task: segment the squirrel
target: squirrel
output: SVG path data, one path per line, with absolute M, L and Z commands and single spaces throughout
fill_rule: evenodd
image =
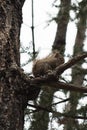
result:
M 60 65 L 64 63 L 64 59 L 62 55 L 57 51 L 54 51 L 46 57 L 42 59 L 36 60 L 34 61 L 33 65 L 32 72 L 35 77 L 42 76 L 43 76 L 49 72 L 53 70 Z

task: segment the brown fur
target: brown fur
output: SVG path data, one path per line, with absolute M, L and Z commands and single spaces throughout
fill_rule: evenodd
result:
M 56 67 L 64 63 L 64 59 L 62 55 L 57 51 L 58 52 L 54 52 L 49 55 L 45 58 L 38 60 L 37 60 L 34 62 L 32 71 L 34 76 L 37 77 L 38 76 L 42 76 L 49 72 L 50 71 L 54 70 Z

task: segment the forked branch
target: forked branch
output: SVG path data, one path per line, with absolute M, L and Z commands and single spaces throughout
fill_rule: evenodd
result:
M 57 77 L 61 74 L 67 69 L 71 67 L 84 58 L 86 58 L 87 57 L 87 53 L 82 54 L 84 55 L 79 55 L 73 58 L 66 63 L 59 66 L 53 71 L 44 76 L 38 77 L 31 79 L 30 84 L 33 84 L 37 86 L 41 86 L 43 84 L 49 85 L 50 87 L 54 87 L 55 88 L 68 90 L 73 91 L 85 93 L 87 93 L 87 88 L 86 87 L 71 85 L 73 84 L 68 84 L 60 82 L 57 80 Z

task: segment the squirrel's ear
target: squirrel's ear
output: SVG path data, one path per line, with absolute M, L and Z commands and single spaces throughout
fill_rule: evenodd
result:
M 59 57 L 59 53 L 57 51 L 55 54 L 55 58 L 58 58 Z

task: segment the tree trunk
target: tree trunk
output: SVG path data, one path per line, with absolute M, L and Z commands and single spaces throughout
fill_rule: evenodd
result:
M 82 15 L 79 16 L 79 21 L 77 25 L 77 34 L 74 48 L 74 52 L 73 56 L 80 54 L 84 52 L 83 49 L 84 42 L 85 38 L 86 26 L 86 16 L 84 11 L 84 16 Z M 84 63 L 84 60 L 82 60 L 78 63 L 77 64 L 77 65 L 72 68 L 72 83 L 78 86 L 82 85 L 84 80 L 85 72 L 84 74 L 84 69 L 82 67 L 82 63 Z M 70 109 L 69 113 L 72 113 L 72 115 L 76 115 L 76 113 L 78 102 L 82 95 L 82 94 L 74 92 L 70 92 L 70 103 L 69 101 L 70 105 Z M 80 125 L 78 124 L 78 120 L 73 119 L 69 119 L 66 125 L 65 126 L 64 130 L 76 130 L 80 129 Z M 82 7 L 81 9 L 83 9 Z
M 18 86 L 21 86 L 19 79 L 20 77 L 17 76 L 15 71 L 12 71 L 18 66 L 19 68 L 20 64 L 20 53 L 19 55 L 20 42 L 19 38 L 20 34 L 20 30 L 22 19 L 22 8 L 24 1 L 25 0 L 18 1 L 20 0 L 1 0 L 0 3 L 0 130 L 23 130 L 23 121 L 24 113 L 23 100 L 22 95 L 17 95 L 16 91 L 14 91 L 20 87 Z
M 71 0 L 66 0 L 68 1 L 64 0 L 61 0 L 61 4 L 60 9 L 57 20 L 59 20 L 56 22 L 58 22 L 56 35 L 55 38 L 53 46 L 53 49 L 57 49 L 61 52 L 64 52 L 64 50 L 66 43 L 66 39 L 67 27 L 69 20 L 69 13 L 71 2 Z

